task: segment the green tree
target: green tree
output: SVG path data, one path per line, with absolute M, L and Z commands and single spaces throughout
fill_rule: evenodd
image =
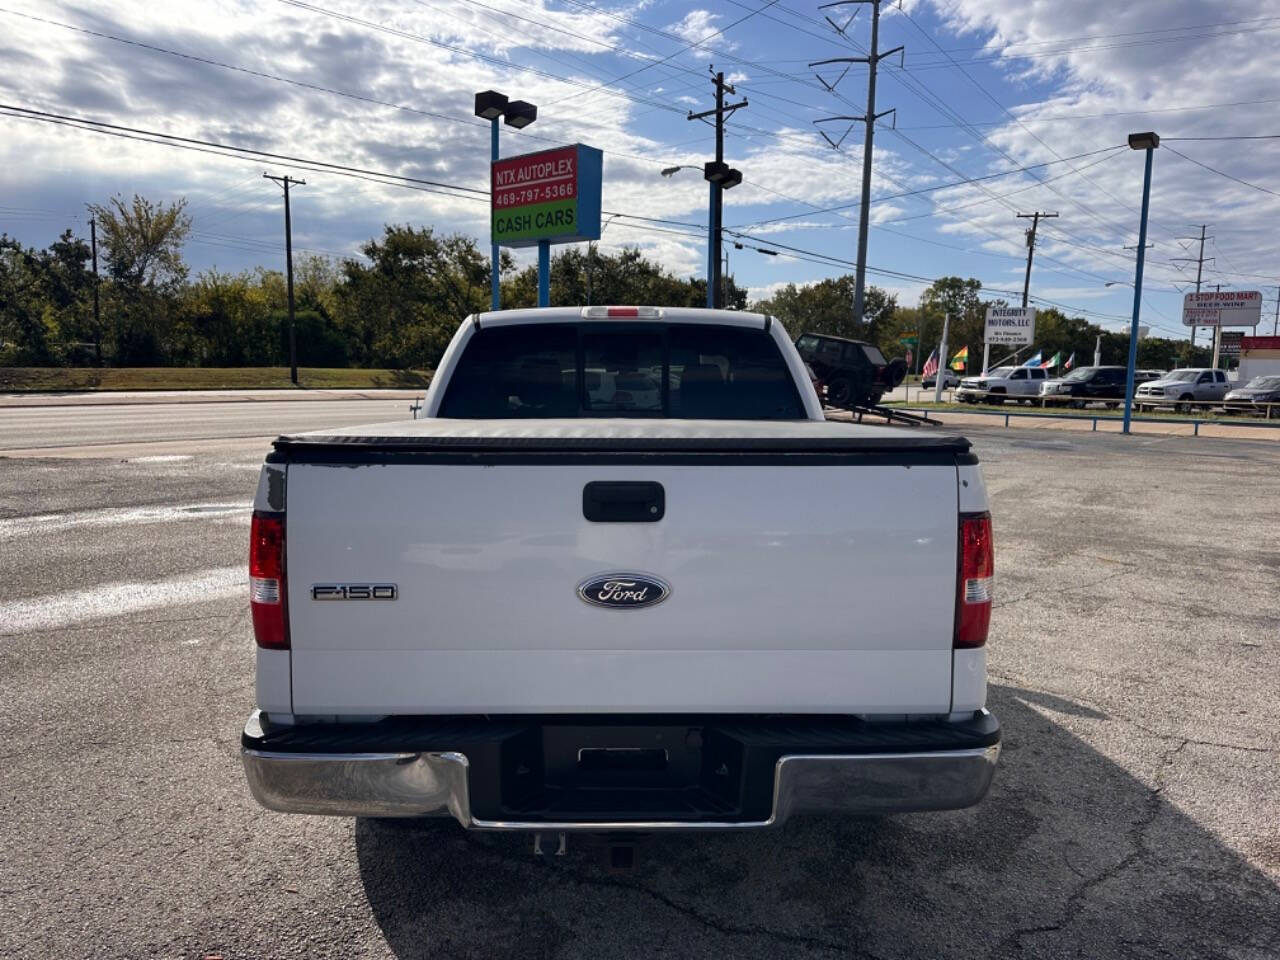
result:
M 52 342 L 55 331 L 47 308 L 48 302 L 38 253 L 5 234 L 0 234 L 0 365 L 46 366 L 56 362 L 56 353 Z
M 98 224 L 109 283 L 108 300 L 117 365 L 161 363 L 174 352 L 179 294 L 189 274 L 182 256 L 182 247 L 190 231 L 191 219 L 185 213 L 185 198 L 170 204 L 154 203 L 136 194 L 128 203 L 119 194 L 103 205 L 88 205 Z
M 489 298 L 489 263 L 474 239 L 458 234 L 438 238 L 430 227 L 419 229 L 407 226 L 386 226 L 382 240 L 371 240 L 363 249 L 368 265 L 351 258 L 342 265 L 343 280 L 334 291 L 333 305 L 337 325 L 351 347 L 351 359 L 359 365 L 404 368 L 414 366 L 434 367 L 461 320 L 469 314 L 487 309 Z
M 58 338 L 68 358 L 74 358 L 74 348 L 84 345 L 92 345 L 94 363 L 101 367 L 103 360 L 102 346 L 105 334 L 104 326 L 95 321 L 92 305 L 94 279 L 89 264 L 91 256 L 90 245 L 67 228 L 61 236 L 37 256 L 46 305 Z
M 897 307 L 896 297 L 875 286 L 866 288 L 864 303 L 864 323 L 854 323 L 852 312 L 855 283 L 855 275 L 847 274 L 804 285 L 788 284 L 778 290 L 769 298 L 753 305 L 753 309 L 773 315 L 781 321 L 793 337 L 808 332 L 866 340 L 883 347 L 891 346 L 882 342 L 886 332 L 891 326 Z
M 614 255 L 568 247 L 554 254 L 551 263 L 549 300 L 552 305 L 633 305 L 703 307 L 706 303 L 706 281 L 693 278 L 682 280 L 658 264 L 645 258 L 637 248 L 625 248 Z M 503 304 L 505 308 L 534 307 L 537 302 L 537 268 L 531 265 L 510 276 L 510 269 L 504 269 Z M 728 276 L 724 281 L 727 309 L 746 309 L 747 294 Z

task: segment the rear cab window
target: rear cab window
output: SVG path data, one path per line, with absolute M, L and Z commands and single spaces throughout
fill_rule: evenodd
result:
M 789 369 L 773 338 L 765 331 L 709 324 L 629 325 L 581 323 L 502 326 L 479 330 L 469 341 L 451 377 L 439 409 L 440 417 L 476 419 L 605 417 L 669 417 L 685 419 L 805 419 L 805 411 Z

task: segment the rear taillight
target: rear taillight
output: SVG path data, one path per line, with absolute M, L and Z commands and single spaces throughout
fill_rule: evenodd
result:
M 958 564 L 959 571 L 956 608 L 954 646 L 958 648 L 973 648 L 985 645 L 988 635 L 991 613 L 994 576 L 994 560 L 991 517 L 986 512 L 978 514 L 961 514 L 959 533 L 960 540 Z
M 255 511 L 252 516 L 249 556 L 250 594 L 252 618 L 256 642 L 260 647 L 272 649 L 289 649 L 285 565 L 285 527 L 284 516 Z

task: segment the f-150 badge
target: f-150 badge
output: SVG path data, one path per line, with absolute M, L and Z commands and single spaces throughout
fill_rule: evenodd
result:
M 396 600 L 398 596 L 397 585 L 389 583 L 330 583 L 328 584 L 314 584 L 311 588 L 311 596 L 313 600 L 331 601 L 352 600 Z
M 670 595 L 671 588 L 664 580 L 648 575 L 622 572 L 597 575 L 584 580 L 577 588 L 580 598 L 589 604 L 606 607 L 627 609 L 651 606 L 660 603 Z

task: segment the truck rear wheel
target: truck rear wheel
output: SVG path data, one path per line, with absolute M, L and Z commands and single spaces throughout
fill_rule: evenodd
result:
M 850 405 L 851 385 L 848 379 L 840 378 L 830 382 L 827 386 L 827 400 L 832 406 L 846 408 Z

